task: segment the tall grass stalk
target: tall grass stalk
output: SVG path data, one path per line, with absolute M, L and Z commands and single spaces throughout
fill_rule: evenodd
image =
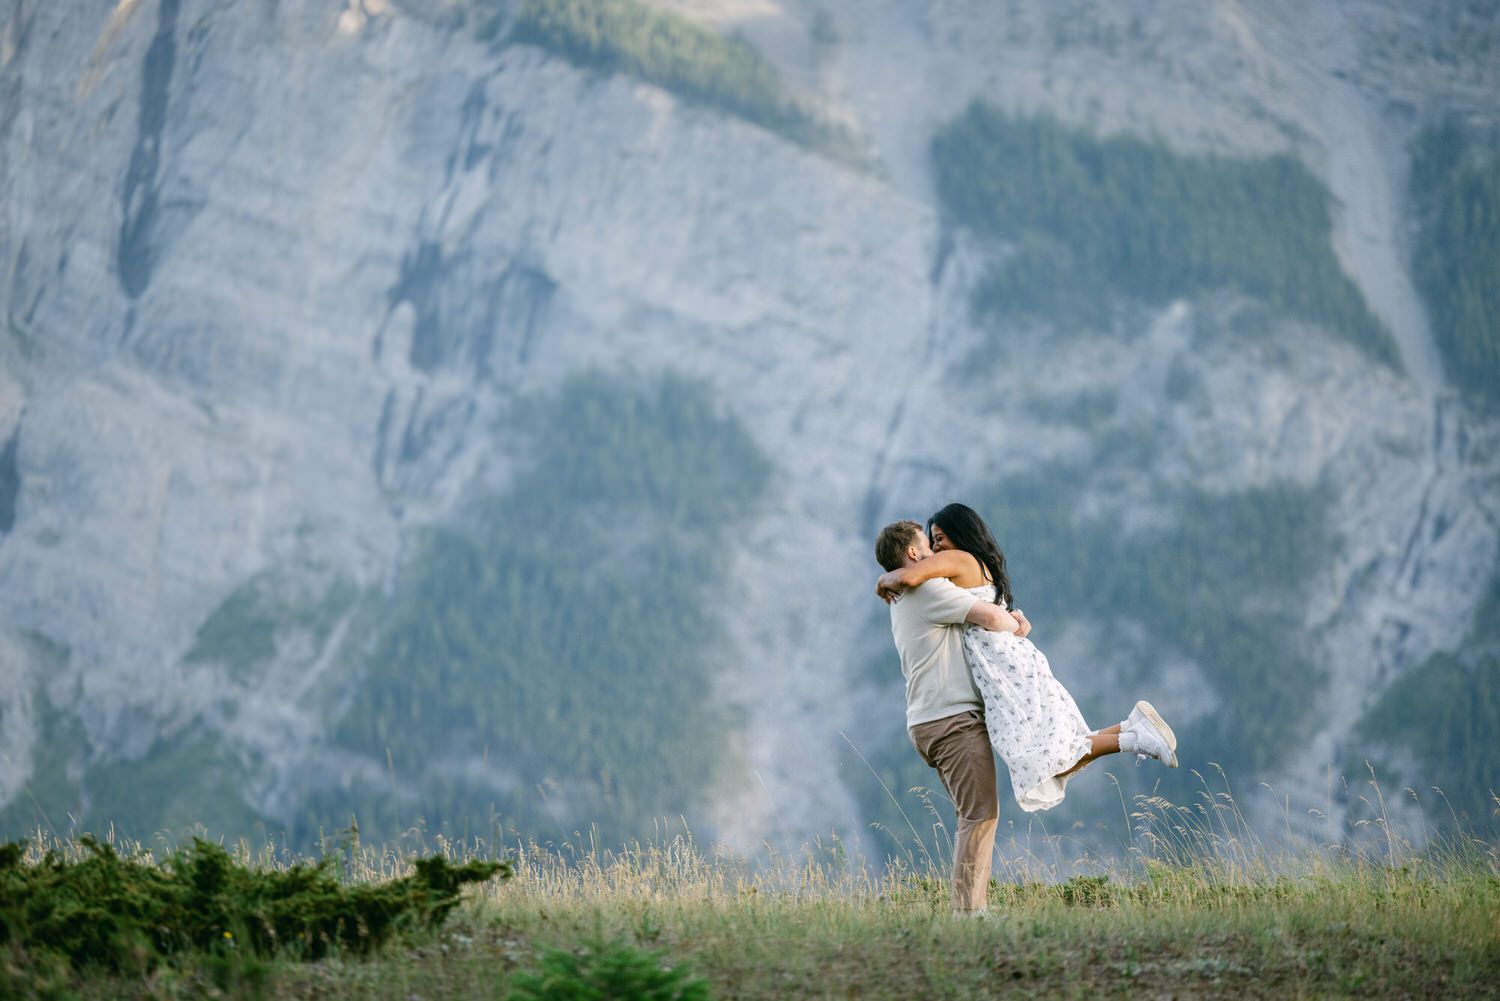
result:
M 987 921 L 954 915 L 949 906 L 947 806 L 931 790 L 916 791 L 932 823 L 929 837 L 908 812 L 910 844 L 875 861 L 834 831 L 792 850 L 765 844 L 750 853 L 702 843 L 680 818 L 662 822 L 654 839 L 605 848 L 592 830 L 555 844 L 499 835 L 458 840 L 412 828 L 397 845 L 364 845 L 352 830 L 324 850 L 339 851 L 344 879 L 380 882 L 408 874 L 416 858 L 436 853 L 452 860 L 509 857 L 514 878 L 470 887 L 443 929 L 420 929 L 373 957 L 334 956 L 317 964 L 276 961 L 268 981 L 272 997 L 505 998 L 545 963 L 562 968 L 556 949 L 578 958 L 649 955 L 652 966 L 704 977 L 714 997 L 765 998 L 1132 994 L 1371 997 L 1492 995 L 1500 977 L 1500 846 L 1471 836 L 1437 833 L 1422 820 L 1412 832 L 1381 811 L 1329 844 L 1261 836 L 1250 825 L 1221 769 L 1214 771 L 1186 805 L 1148 794 L 1123 805 L 1127 825 L 1117 853 L 1106 853 L 1035 823 L 1007 826 L 997 845 Z M 297 860 L 284 844 L 233 845 L 234 854 L 252 866 L 284 867 Z M 81 846 L 43 834 L 27 850 L 33 864 L 46 849 L 76 857 Z M 84 979 L 79 993 L 97 998 L 125 993 L 118 982 Z M 152 855 L 142 844 L 116 843 L 120 854 Z M 200 996 L 155 985 L 156 996 Z M 1386 804 L 1377 786 L 1368 799 L 1377 812 Z

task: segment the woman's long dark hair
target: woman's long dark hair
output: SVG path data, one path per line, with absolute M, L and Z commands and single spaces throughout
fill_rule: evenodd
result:
M 927 528 L 930 535 L 934 526 L 939 527 L 953 546 L 974 556 L 985 569 L 996 588 L 998 603 L 1008 610 L 1013 607 L 1013 599 L 1006 571 L 1005 558 L 985 523 L 973 509 L 964 504 L 954 502 L 944 507 L 928 519 Z

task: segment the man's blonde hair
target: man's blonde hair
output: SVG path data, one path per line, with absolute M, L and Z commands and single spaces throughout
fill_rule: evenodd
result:
M 902 520 L 890 524 L 881 529 L 876 539 L 875 552 L 877 560 L 886 571 L 892 571 L 903 566 L 906 549 L 914 542 L 917 536 L 923 534 L 923 528 L 919 523 L 909 520 Z

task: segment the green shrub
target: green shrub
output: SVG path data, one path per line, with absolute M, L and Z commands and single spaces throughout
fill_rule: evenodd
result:
M 578 953 L 549 948 L 540 951 L 536 973 L 518 973 L 513 979 L 510 1001 L 708 1001 L 710 994 L 707 980 L 690 975 L 684 968 L 666 966 L 664 951 L 644 951 L 615 940 L 610 942 L 588 941 Z
M 458 902 L 462 884 L 511 875 L 510 862 L 473 861 L 455 867 L 439 856 L 417 860 L 415 874 L 381 884 L 342 885 L 333 874 L 333 858 L 284 870 L 257 871 L 233 862 L 220 846 L 197 839 L 158 865 L 146 860 L 121 858 L 110 846 L 85 835 L 80 840 L 89 854 L 70 863 L 50 851 L 38 865 L 23 864 L 23 842 L 0 845 L 0 947 L 26 958 L 26 968 L 9 970 L 12 976 L 38 971 L 44 981 L 63 968 L 138 976 L 182 955 L 222 956 L 231 951 L 264 957 L 279 953 L 315 960 L 334 949 L 364 954 L 383 945 L 397 929 L 413 924 L 437 925 Z
M 1424 132 L 1414 147 L 1409 191 L 1419 227 L 1415 243 L 1413 269 L 1416 282 L 1430 310 L 1434 335 L 1445 362 L 1449 379 L 1464 390 L 1492 402 L 1500 401 L 1500 266 L 1500 158 L 1481 159 L 1458 126 L 1451 124 Z
M 1097 876 L 1075 875 L 1057 886 L 1056 891 L 1066 905 L 1096 908 L 1107 905 L 1113 901 L 1115 893 L 1107 876 Z
M 976 286 L 972 302 L 977 315 L 1022 314 L 1102 326 L 1115 298 L 1158 304 L 1179 296 L 1228 287 L 1335 330 L 1384 363 L 1399 365 L 1397 347 L 1333 255 L 1327 191 L 1291 156 L 1244 159 L 1176 154 L 1163 143 L 1128 137 L 1100 139 L 1045 118 L 1016 119 L 978 101 L 936 134 L 931 149 L 942 208 L 956 221 L 983 235 L 1016 243 L 1016 253 L 996 264 Z

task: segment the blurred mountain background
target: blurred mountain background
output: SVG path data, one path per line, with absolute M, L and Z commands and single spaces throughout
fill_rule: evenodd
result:
M 1117 845 L 1127 837 L 1121 799 L 1153 790 L 1187 804 L 1230 793 L 1254 821 L 1327 842 L 1352 837 L 1378 811 L 1493 832 L 1500 683 L 1500 3 L 1378 0 L 864 0 L 8 0 L 0 30 L 0 837 L 42 830 L 270 837 L 307 845 L 357 819 L 366 841 L 416 829 L 489 839 L 616 842 L 681 827 L 747 851 L 835 833 L 877 856 L 931 824 L 912 788 L 937 784 L 906 743 L 901 681 L 871 549 L 880 525 L 964 499 L 995 528 L 1036 641 L 1095 726 L 1150 697 L 1180 734 L 1182 770 L 1094 765 L 1058 811 L 1029 819 L 1004 800 L 1002 819 Z

